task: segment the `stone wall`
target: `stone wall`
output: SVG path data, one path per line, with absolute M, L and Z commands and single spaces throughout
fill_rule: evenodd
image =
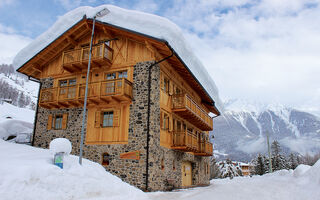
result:
M 146 62 L 138 63 L 134 66 L 133 79 L 133 98 L 130 107 L 128 138 L 128 144 L 92 145 L 84 145 L 83 157 L 102 164 L 102 154 L 107 152 L 110 156 L 109 166 L 105 166 L 107 171 L 119 177 L 124 181 L 145 191 L 146 181 L 147 124 L 148 68 L 153 62 Z M 203 162 L 208 163 L 210 158 L 197 156 L 186 153 L 165 148 L 160 146 L 160 68 L 157 64 L 152 69 L 151 99 L 149 151 L 149 176 L 148 180 L 149 184 L 148 191 L 164 190 L 168 190 L 167 179 L 174 180 L 174 186 L 177 188 L 181 186 L 181 170 L 182 162 L 189 161 L 192 163 L 193 177 L 193 184 L 209 184 L 209 176 L 204 173 L 204 167 Z M 80 138 L 82 118 L 82 108 L 60 109 L 50 110 L 39 107 L 34 138 L 34 146 L 48 148 L 50 141 L 55 138 L 60 137 L 68 138 L 72 143 L 72 154 L 79 155 Z M 47 130 L 47 123 L 49 114 L 62 114 L 68 113 L 67 130 Z M 135 151 L 140 150 L 140 160 L 120 159 L 120 153 Z M 53 78 L 41 79 L 42 84 L 41 89 L 53 87 Z M 164 167 L 162 170 L 161 163 L 163 158 Z

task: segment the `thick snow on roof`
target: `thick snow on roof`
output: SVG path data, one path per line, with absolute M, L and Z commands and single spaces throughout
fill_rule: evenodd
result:
M 104 8 L 108 9 L 110 13 L 98 19 L 97 20 L 134 31 L 160 39 L 167 41 L 171 47 L 175 50 L 194 75 L 203 86 L 208 93 L 215 102 L 217 107 L 221 112 L 222 104 L 219 98 L 218 90 L 214 82 L 205 68 L 199 60 L 194 54 L 183 35 L 183 34 L 180 28 L 172 22 L 165 18 L 158 16 L 141 12 L 123 9 L 112 5 L 103 5 L 98 7 L 80 7 L 69 12 L 63 16 L 59 17 L 55 24 L 18 53 L 14 59 L 13 64 L 16 68 L 20 67 L 70 28 L 83 18 L 84 14 L 88 18 L 92 18 L 98 12 Z

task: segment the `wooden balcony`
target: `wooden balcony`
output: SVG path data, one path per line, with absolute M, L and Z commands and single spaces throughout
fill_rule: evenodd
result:
M 181 151 L 190 152 L 194 152 L 198 151 L 199 146 L 198 145 L 198 137 L 196 133 L 193 133 L 189 131 L 174 131 L 173 134 L 173 138 L 172 149 L 181 150 Z
M 199 148 L 197 152 L 195 152 L 195 155 L 204 156 L 212 156 L 213 154 L 213 144 L 210 142 L 202 140 L 203 141 L 199 141 Z
M 83 47 L 85 48 L 71 50 L 63 52 L 62 61 L 62 65 L 64 69 L 71 72 L 80 71 L 84 69 L 87 69 L 89 58 L 89 51 L 90 51 L 89 47 Z M 96 45 L 92 47 L 92 60 L 91 65 L 92 67 L 111 66 L 112 59 L 113 55 L 113 49 L 112 49 L 108 46 L 106 44 L 102 43 L 103 44 Z
M 213 121 L 211 117 L 190 97 L 186 94 L 177 94 L 172 96 L 172 108 L 173 112 L 174 112 L 188 121 L 196 126 L 200 129 L 204 131 L 209 131 L 213 129 Z
M 88 85 L 88 97 L 87 95 L 88 102 L 88 106 L 91 104 L 96 104 L 114 102 L 130 101 L 132 98 L 132 83 L 123 77 L 122 79 L 105 80 L 105 81 L 90 83 Z M 76 85 L 64 87 L 42 89 L 40 92 L 39 106 L 50 109 L 57 108 L 61 108 L 82 107 L 83 105 L 85 93 L 85 84 L 80 84 Z
M 172 144 L 171 148 L 173 149 L 182 151 L 187 152 L 192 152 L 196 155 L 201 156 L 212 156 L 213 154 L 213 148 L 212 143 L 209 142 L 207 138 L 200 137 L 200 135 L 198 135 L 189 131 L 173 131 Z

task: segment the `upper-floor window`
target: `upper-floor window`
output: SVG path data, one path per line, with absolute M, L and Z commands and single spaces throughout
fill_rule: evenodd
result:
M 110 80 L 118 78 L 120 79 L 121 78 L 127 78 L 128 76 L 126 69 L 125 71 L 121 71 L 109 73 L 106 74 L 105 79 Z
M 165 78 L 164 77 L 163 84 L 163 91 L 168 94 L 169 92 L 169 79 Z
M 107 75 L 106 73 L 106 78 L 107 80 L 111 80 L 116 78 L 116 73 L 108 73 Z
M 103 112 L 103 121 L 102 126 L 105 127 L 112 127 L 113 125 L 113 111 L 105 111 L 107 112 Z
M 127 71 L 120 71 L 122 72 L 118 72 L 118 78 L 127 78 Z
M 161 128 L 164 130 L 168 130 L 169 128 L 169 115 L 167 113 L 163 112 L 162 111 L 161 120 Z
M 74 78 L 70 79 L 61 80 L 59 81 L 59 85 L 60 87 L 71 86 L 76 85 L 76 79 Z
M 69 98 L 74 98 L 76 94 L 76 87 L 69 87 L 71 86 L 75 86 L 76 84 L 76 78 L 73 78 L 71 79 L 60 80 L 59 82 L 59 86 L 60 88 L 59 90 L 59 94 L 60 98 L 67 98 L 71 99 Z

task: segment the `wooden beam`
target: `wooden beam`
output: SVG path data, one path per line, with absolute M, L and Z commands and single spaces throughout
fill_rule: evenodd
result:
M 66 36 L 69 43 L 73 44 L 71 45 L 77 46 L 78 43 L 73 39 L 69 36 Z

